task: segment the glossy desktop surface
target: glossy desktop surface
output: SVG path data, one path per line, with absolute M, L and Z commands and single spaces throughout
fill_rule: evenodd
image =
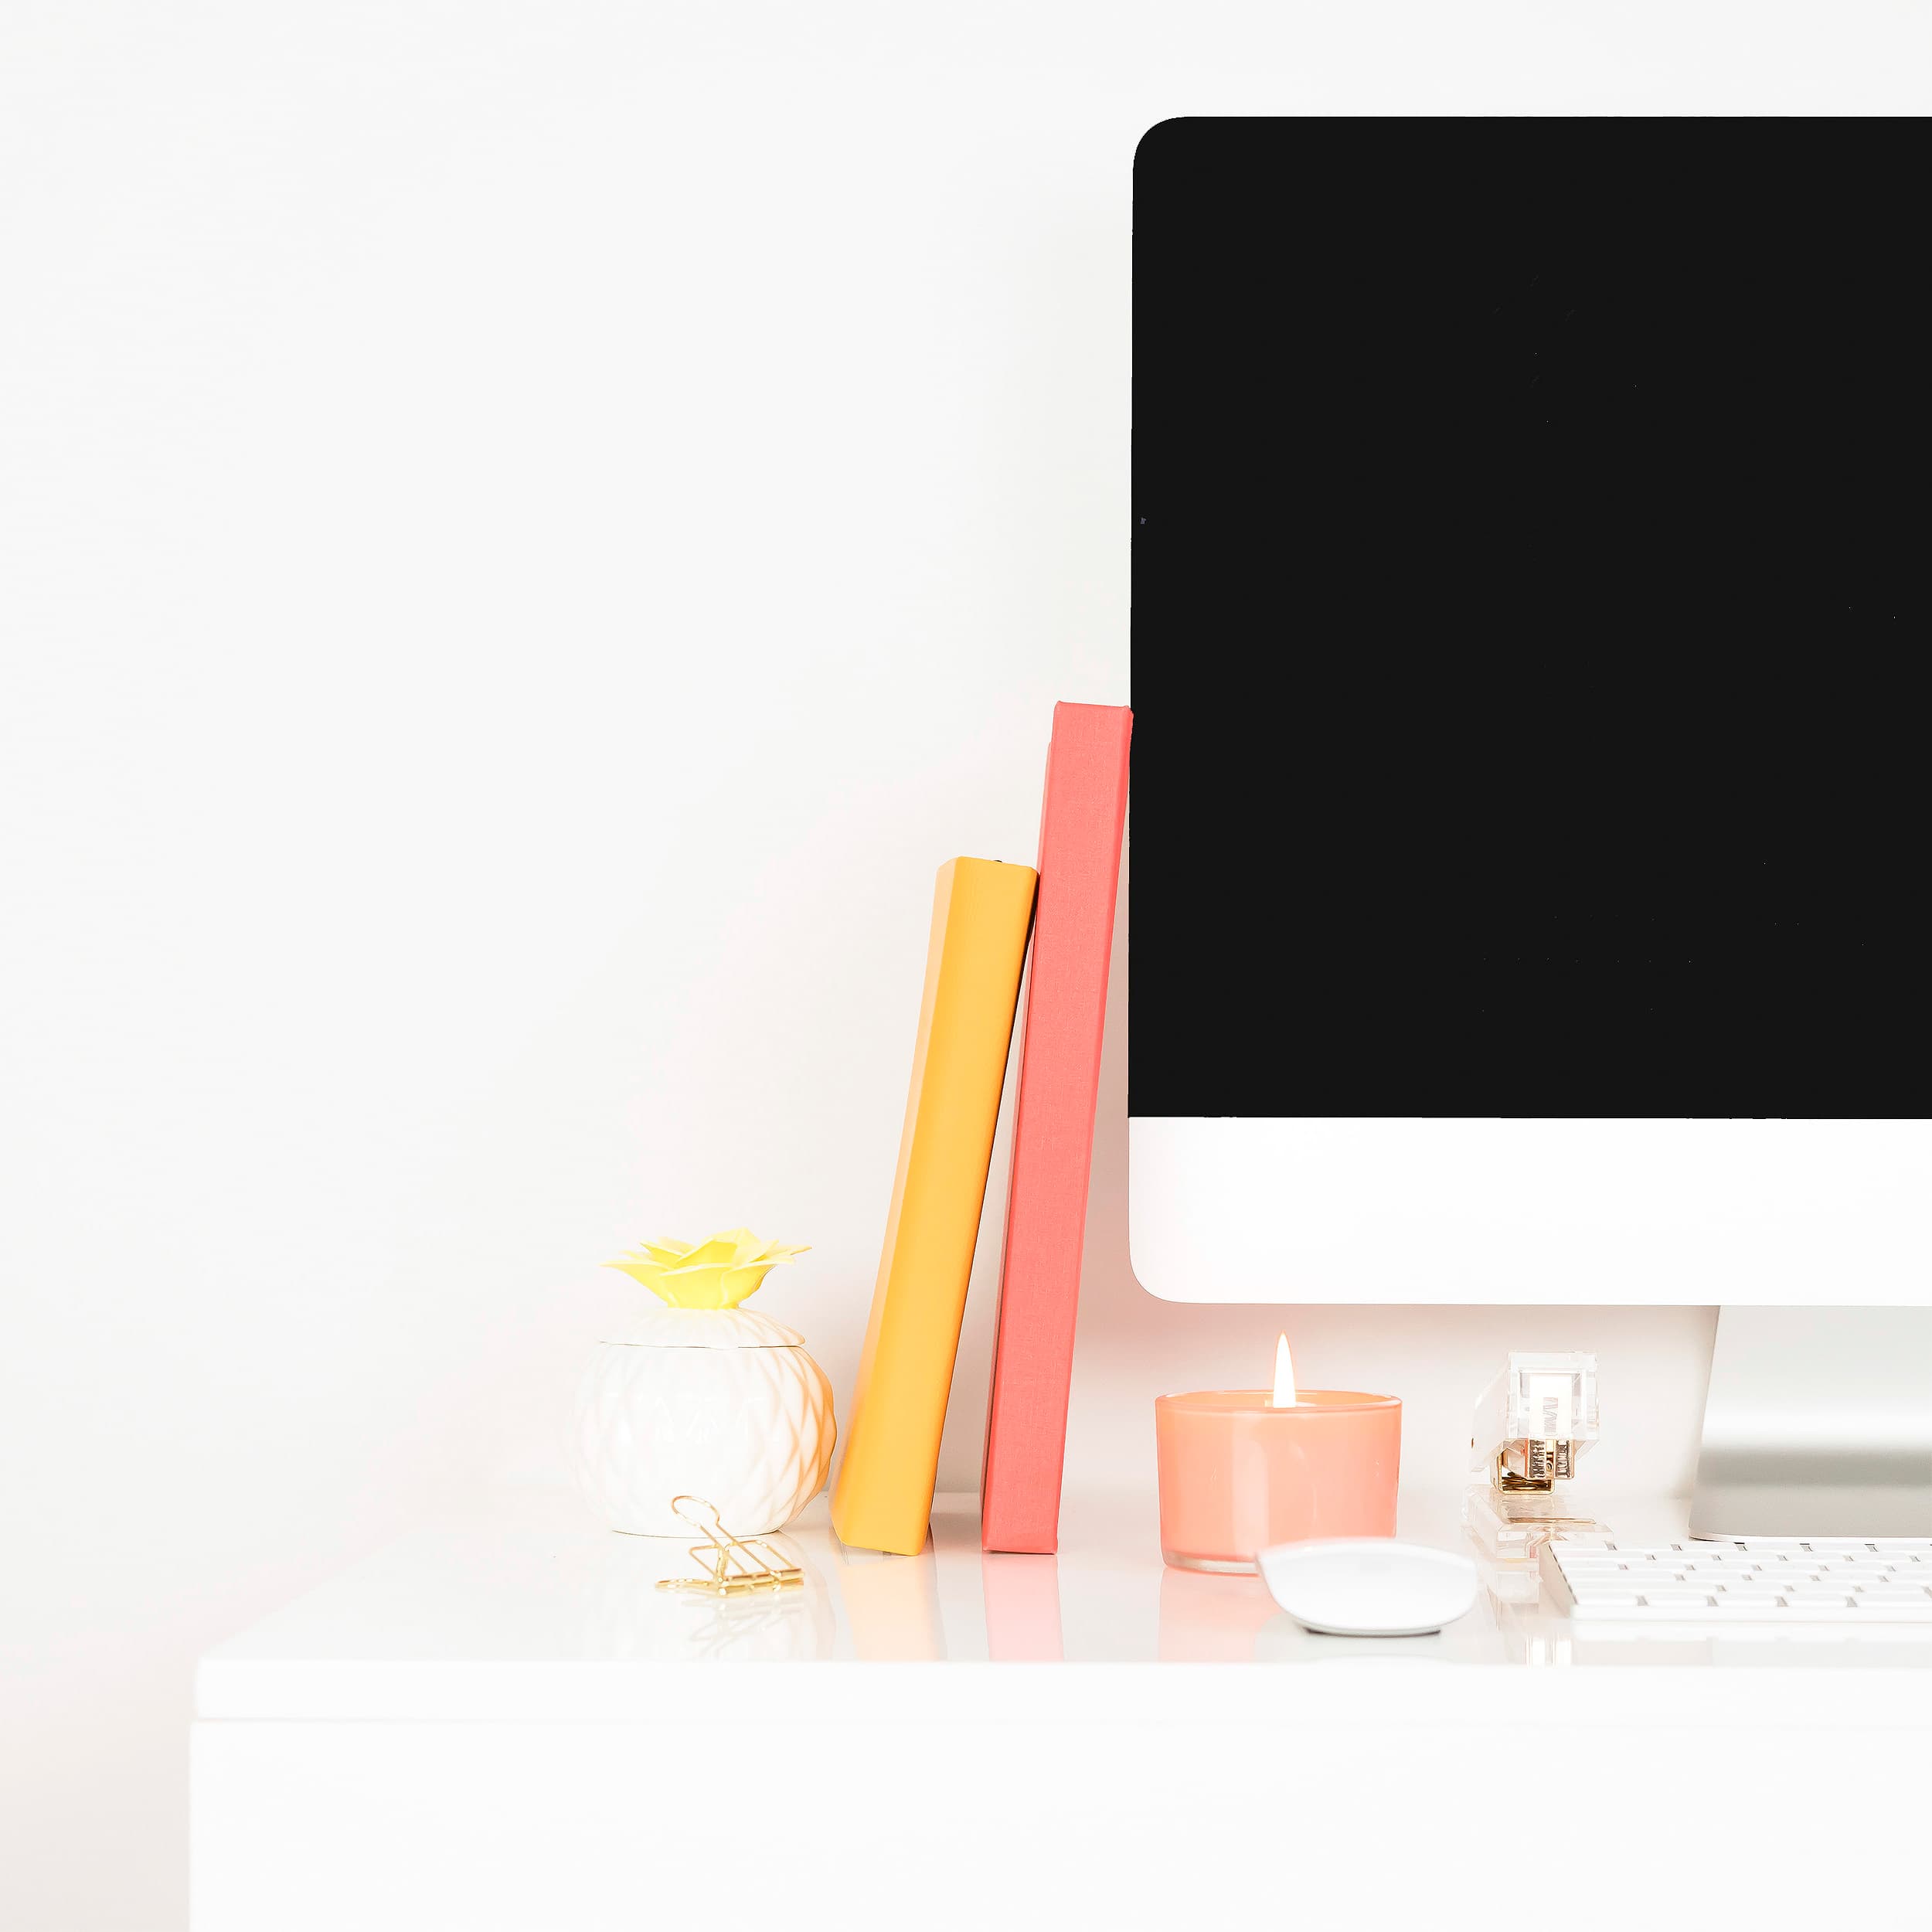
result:
M 1479 1713 L 1494 1697 L 1519 1711 L 1626 1716 L 1646 1697 L 1662 1711 L 1750 1702 L 1764 1669 L 1794 1673 L 1777 1693 L 1839 1715 L 1869 1702 L 1869 1722 L 1932 1722 L 1932 1631 L 1896 1631 L 1882 1639 L 1828 1628 L 1644 1637 L 1575 1628 L 1527 1577 L 1487 1566 L 1476 1609 L 1438 1635 L 1393 1640 L 1313 1636 L 1278 1611 L 1258 1577 L 1186 1573 L 1162 1564 L 1153 1495 L 1068 1498 L 1059 1556 L 982 1555 L 973 1498 L 941 1497 L 926 1553 L 908 1559 L 843 1550 L 829 1531 L 821 1499 L 782 1540 L 806 1573 L 804 1589 L 777 1597 L 723 1601 L 655 1588 L 689 1565 L 680 1545 L 604 1532 L 566 1494 L 532 1491 L 493 1500 L 488 1509 L 406 1536 L 214 1649 L 199 1664 L 196 1709 L 202 1719 L 620 1721 L 783 1705 L 800 1715 L 1000 1716 L 1064 1707 L 1064 1714 L 1103 1716 L 1126 1696 L 1140 1712 L 1333 1719 L 1389 1709 Z M 1461 1498 L 1404 1496 L 1397 1529 L 1403 1537 L 1481 1556 L 1461 1525 Z M 1665 1539 L 1683 1535 L 1682 1504 L 1604 1505 L 1597 1513 L 1618 1535 Z M 981 1665 L 1081 1665 L 1064 1671 L 869 1671 L 869 1664 Z M 825 1665 L 807 1672 L 719 1671 L 720 1665 Z

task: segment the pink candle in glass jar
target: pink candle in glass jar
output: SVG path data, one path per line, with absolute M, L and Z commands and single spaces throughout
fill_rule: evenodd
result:
M 1353 1392 L 1295 1389 L 1284 1337 L 1279 1348 L 1275 1389 L 1202 1392 L 1158 1397 L 1155 1403 L 1162 1549 L 1165 1562 L 1177 1567 L 1212 1571 L 1253 1572 L 1257 1551 L 1277 1543 L 1315 1538 L 1393 1536 L 1400 1454 L 1400 1402 L 1396 1397 Z

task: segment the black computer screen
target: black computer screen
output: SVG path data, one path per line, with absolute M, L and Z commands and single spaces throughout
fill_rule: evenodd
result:
M 1180 121 L 1150 131 L 1134 168 L 1131 1091 L 1135 1114 L 1917 1115 L 1930 1112 L 1927 681 L 1932 329 L 1923 133 L 1909 123 Z

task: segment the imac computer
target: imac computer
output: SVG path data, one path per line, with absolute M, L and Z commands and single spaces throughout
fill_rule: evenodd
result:
M 1917 206 L 1925 134 L 1910 122 L 1172 120 L 1146 134 L 1135 160 L 1130 1169 L 1131 1259 L 1145 1288 L 1181 1301 L 1718 1304 L 1721 1311 L 1692 1528 L 1711 1536 L 1932 1535 L 1932 1123 L 1916 1112 L 1932 1097 L 1932 265 Z M 1230 1253 L 1223 1230 L 1267 1231 Z

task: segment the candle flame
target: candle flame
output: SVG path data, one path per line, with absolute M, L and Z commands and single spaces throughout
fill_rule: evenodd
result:
M 1290 1348 L 1285 1332 L 1278 1336 L 1271 1406 L 1295 1406 L 1298 1398 Z

